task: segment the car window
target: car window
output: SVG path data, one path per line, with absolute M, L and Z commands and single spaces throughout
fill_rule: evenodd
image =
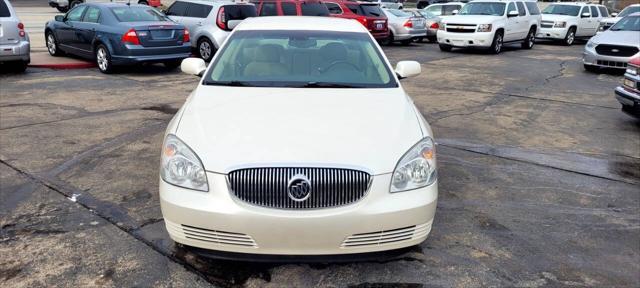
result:
M 599 12 L 600 10 L 600 15 L 603 17 L 609 17 L 609 14 L 607 8 L 603 6 L 598 6 Z
M 425 9 L 426 11 L 431 13 L 437 16 L 443 15 L 442 14 L 442 5 L 433 5 L 426 8 Z
M 555 5 L 550 5 L 545 8 L 542 12 L 542 14 L 567 15 L 570 16 L 578 16 L 580 9 L 580 7 L 575 5 L 565 5 L 557 4 Z
M 254 5 L 223 5 L 224 9 L 225 17 L 226 21 L 235 20 L 243 20 L 250 17 L 256 17 L 257 13 Z
M 327 16 L 330 14 L 327 8 L 323 3 L 317 2 L 303 2 L 300 4 L 301 10 L 301 15 L 306 16 Z
M 213 7 L 209 5 L 200 4 L 194 3 L 188 3 L 186 14 L 185 16 L 187 17 L 200 18 L 207 18 Z
M 530 15 L 540 15 L 540 11 L 536 3 L 534 2 L 525 2 L 525 6 L 526 5 Z
M 629 16 L 624 18 L 619 21 L 608 30 L 615 31 L 640 31 L 640 16 Z
M 170 6 L 166 12 L 167 17 L 168 16 L 184 16 L 186 15 L 187 3 L 180 1 L 176 1 L 175 3 Z
M 109 8 L 113 13 L 119 22 L 136 22 L 159 21 L 163 21 L 167 20 L 166 17 L 153 8 L 144 6 L 126 6 L 122 7 L 115 7 Z
M 100 9 L 96 7 L 89 7 L 83 18 L 83 22 L 97 23 L 99 22 L 100 14 Z
M 283 14 L 283 15 L 288 16 L 293 15 L 291 16 L 296 16 L 297 14 L 296 8 L 296 4 L 292 2 L 281 2 L 281 7 Z
M 461 7 L 458 5 L 445 5 L 441 6 L 443 7 L 442 11 L 442 15 L 448 16 L 449 15 L 453 15 L 453 11 L 458 10 L 460 10 Z
M 387 9 L 385 10 L 388 14 L 387 15 L 391 14 L 392 15 L 398 17 L 410 17 L 413 15 L 409 13 L 401 10 L 393 9 Z
M 0 0 L 0 17 L 11 17 L 11 14 L 9 9 L 7 5 L 4 1 Z
M 68 21 L 80 21 L 85 10 L 87 6 L 83 6 L 85 5 L 81 6 L 78 6 L 68 12 L 66 19 Z
M 581 15 L 585 13 L 590 13 L 589 7 L 586 6 L 582 8 L 580 15 Z M 588 18 L 587 16 L 586 18 Z
M 631 14 L 638 12 L 640 12 L 640 6 L 629 6 L 625 8 L 618 14 L 617 18 L 618 17 L 624 17 Z
M 379 5 L 375 5 L 361 4 L 362 5 L 357 5 L 357 10 L 356 14 L 366 16 L 379 17 L 383 15 L 385 15 L 384 14 Z
M 224 47 L 204 78 L 204 85 L 269 87 L 356 88 L 376 88 L 399 87 L 376 44 L 367 33 L 320 31 L 304 31 L 290 30 L 286 31 L 270 30 L 260 31 L 237 31 L 228 38 Z
M 341 14 L 343 13 L 342 10 L 338 4 L 332 3 L 325 3 L 328 9 L 330 14 Z
M 600 16 L 598 10 L 596 6 L 590 6 L 591 16 L 594 17 L 598 17 Z
M 263 3 L 262 6 L 260 13 L 260 16 L 277 16 L 276 3 Z
M 515 4 L 512 2 L 510 3 L 509 4 L 507 10 L 507 14 L 508 14 L 513 11 L 514 11 L 518 12 L 517 11 Z
M 506 5 L 504 3 L 490 2 L 471 2 L 464 5 L 460 11 L 458 15 L 482 15 L 503 16 L 504 14 Z M 512 1 L 509 6 L 516 12 L 515 6 Z
M 526 13 L 524 5 L 522 2 L 516 2 L 517 7 L 519 11 L 519 16 L 526 16 Z

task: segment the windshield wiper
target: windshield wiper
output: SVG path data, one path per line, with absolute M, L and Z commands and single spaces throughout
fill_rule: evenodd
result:
M 346 84 L 335 83 L 327 82 L 310 82 L 298 87 L 307 88 L 363 88 L 363 87 Z
M 249 87 L 254 86 L 247 82 L 241 81 L 233 80 L 231 81 L 216 81 L 206 82 L 203 84 L 208 85 L 228 86 L 241 87 Z

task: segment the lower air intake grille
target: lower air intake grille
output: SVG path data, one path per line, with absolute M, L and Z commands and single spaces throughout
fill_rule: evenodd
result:
M 166 222 L 167 229 L 176 234 L 188 239 L 202 242 L 226 245 L 242 246 L 250 248 L 258 248 L 258 246 L 251 236 L 245 234 L 200 228 L 187 225 L 178 225 L 170 222 Z
M 420 238 L 426 236 L 431 229 L 431 222 L 423 224 L 389 230 L 366 233 L 355 234 L 346 238 L 340 247 L 344 248 L 369 247 L 396 243 Z

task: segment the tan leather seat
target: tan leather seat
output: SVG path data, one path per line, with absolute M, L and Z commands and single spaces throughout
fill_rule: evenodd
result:
M 280 62 L 281 56 L 284 48 L 282 46 L 274 44 L 264 44 L 257 47 L 255 51 L 255 57 L 253 61 L 247 64 L 244 70 L 244 76 L 257 76 L 261 77 L 270 76 L 279 76 L 288 75 L 288 70 L 286 66 Z

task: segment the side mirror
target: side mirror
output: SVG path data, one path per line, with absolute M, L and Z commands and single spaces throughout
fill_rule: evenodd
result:
M 591 17 L 591 14 L 588 12 L 584 12 L 586 13 L 582 13 L 581 16 L 583 18 L 587 18 Z
M 421 67 L 419 63 L 415 61 L 401 61 L 396 64 L 395 72 L 400 79 L 402 79 L 419 75 L 421 72 Z
M 60 22 L 64 22 L 64 16 L 62 15 L 56 15 L 54 18 L 55 21 Z
M 611 12 L 611 17 L 617 17 L 618 15 L 618 13 L 614 13 L 616 12 L 612 13 Z
M 452 15 L 457 15 L 459 12 L 459 10 L 455 9 L 457 10 L 453 10 L 452 13 Z
M 515 17 L 519 15 L 520 14 L 516 11 L 509 11 L 507 15 L 507 17 Z
M 200 58 L 185 58 L 181 63 L 181 71 L 184 73 L 191 75 L 198 76 L 202 76 L 206 69 L 206 65 L 204 60 Z

